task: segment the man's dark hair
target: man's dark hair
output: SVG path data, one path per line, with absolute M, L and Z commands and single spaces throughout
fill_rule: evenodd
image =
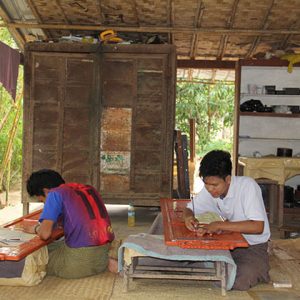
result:
M 204 178 L 210 176 L 216 176 L 221 178 L 225 180 L 226 176 L 231 175 L 232 167 L 231 157 L 230 153 L 222 150 L 213 150 L 206 154 L 201 161 L 200 165 L 199 172 L 200 177 Z
M 65 183 L 64 179 L 63 179 L 59 173 L 53 170 L 49 169 L 43 169 L 32 173 L 27 181 L 27 191 L 30 196 L 45 196 L 45 194 L 43 190 L 45 188 L 49 189 L 57 187 L 60 185 Z

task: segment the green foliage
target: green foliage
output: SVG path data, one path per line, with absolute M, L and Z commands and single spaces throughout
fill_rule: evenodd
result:
M 6 91 L 3 87 L 0 87 L 0 120 L 2 120 L 9 110 L 10 112 L 7 121 L 2 129 L 0 133 L 0 162 L 2 162 L 4 154 L 12 128 L 13 122 L 16 112 L 16 107 L 12 100 L 10 95 Z M 21 177 L 22 169 L 22 115 L 21 115 L 15 137 L 13 143 L 11 164 L 10 183 L 13 184 L 19 181 Z M 5 186 L 7 184 L 6 179 L 4 181 Z M 0 191 L 2 188 L 0 186 Z
M 9 111 L 8 118 L 4 126 L 0 132 L 0 163 L 2 162 L 4 153 L 8 142 L 17 108 L 15 103 L 11 97 L 11 96 L 0 83 L 0 125 Z M 19 182 L 21 177 L 22 169 L 22 127 L 23 129 L 22 120 L 22 114 L 21 116 L 18 125 L 15 137 L 13 143 L 11 165 L 11 169 L 10 174 L 9 183 L 12 184 Z M 0 28 L 0 40 L 4 43 L 14 48 L 18 47 L 17 46 L 6 28 Z M 23 67 L 20 67 L 17 88 L 17 94 L 21 92 L 23 79 Z M 4 185 L 7 186 L 6 176 L 4 180 Z M 0 187 L 0 191 L 3 189 Z
M 0 27 L 0 41 L 11 47 L 15 49 L 17 48 L 17 46 L 15 42 L 11 36 L 9 32 L 6 28 L 2 27 L 1 29 Z
M 232 145 L 232 137 L 225 139 L 223 133 L 232 129 L 233 123 L 234 99 L 234 85 L 230 85 L 222 83 L 218 83 L 214 85 L 202 83 L 194 83 L 178 82 L 177 87 L 176 112 L 176 127 L 189 136 L 189 119 L 195 119 L 196 125 L 196 153 L 200 156 L 210 150 L 218 148 L 231 151 Z

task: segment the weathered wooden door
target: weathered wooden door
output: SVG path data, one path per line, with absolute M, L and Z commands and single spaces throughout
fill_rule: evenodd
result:
M 75 181 L 93 184 L 93 174 L 94 148 L 93 129 L 95 125 L 96 115 L 94 111 L 96 95 L 97 56 L 89 54 L 74 54 L 55 52 L 36 52 L 32 51 L 26 56 L 25 75 L 24 125 L 23 186 L 23 201 L 27 196 L 25 192 L 25 182 L 32 171 L 44 168 L 50 168 L 61 172 L 66 181 Z
M 143 205 L 159 205 L 159 197 L 170 197 L 172 188 L 172 147 L 174 123 L 174 112 L 175 106 L 174 95 L 175 81 L 174 83 L 175 65 L 170 48 L 150 46 L 146 47 L 123 47 L 112 52 L 105 48 L 101 65 L 102 82 L 101 89 L 101 106 L 100 171 L 100 190 L 107 202 L 113 203 L 132 202 Z
M 155 45 L 105 46 L 99 49 L 98 46 L 52 44 L 35 44 L 27 47 L 25 58 L 24 136 L 23 191 L 23 202 L 29 201 L 25 187 L 26 181 L 31 172 L 43 168 L 50 168 L 59 171 L 67 181 L 74 181 L 94 185 L 101 193 L 106 203 L 122 203 L 126 204 L 130 201 L 140 205 L 159 205 L 159 197 L 171 197 L 172 183 L 172 141 L 174 125 L 175 95 L 175 52 L 172 47 L 165 45 Z

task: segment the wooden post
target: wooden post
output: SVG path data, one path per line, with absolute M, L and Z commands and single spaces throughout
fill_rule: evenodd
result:
M 189 119 L 190 127 L 190 162 L 194 162 L 195 158 L 195 119 Z
M 182 135 L 180 130 L 177 130 L 176 133 L 175 139 L 176 139 L 175 143 L 175 147 L 177 168 L 178 188 L 179 197 L 184 199 L 188 199 L 190 198 L 189 177 L 188 167 L 187 148 L 187 139 L 186 135 Z

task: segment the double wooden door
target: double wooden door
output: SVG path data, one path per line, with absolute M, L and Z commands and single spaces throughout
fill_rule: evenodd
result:
M 23 202 L 28 203 L 25 187 L 26 180 L 31 172 L 43 168 L 50 168 L 59 171 L 68 182 L 73 181 L 94 185 L 101 193 L 106 203 L 120 203 L 126 204 L 130 201 L 139 205 L 159 205 L 159 197 L 171 197 L 172 179 L 173 138 L 175 106 L 175 53 L 173 47 L 166 45 L 119 45 L 99 47 L 94 45 L 72 44 L 28 44 L 25 53 L 24 139 L 23 188 Z

